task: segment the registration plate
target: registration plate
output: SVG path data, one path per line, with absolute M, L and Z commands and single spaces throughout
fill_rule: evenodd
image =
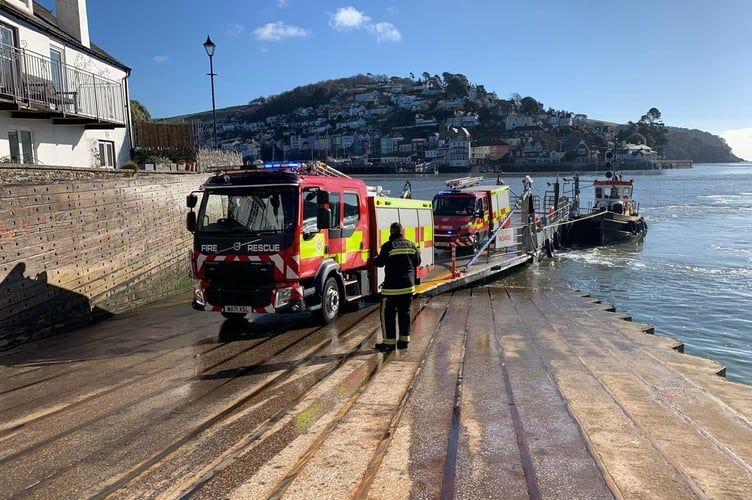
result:
M 224 305 L 224 312 L 233 313 L 248 313 L 249 311 L 249 307 L 247 306 L 226 305 L 225 307 Z

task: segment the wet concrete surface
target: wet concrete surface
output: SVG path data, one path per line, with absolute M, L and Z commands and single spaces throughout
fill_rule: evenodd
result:
M 372 350 L 380 330 L 377 305 L 364 302 L 328 326 L 315 325 L 308 314 L 255 316 L 249 321 L 228 321 L 216 314 L 190 310 L 190 297 L 180 297 L 102 322 L 95 326 L 0 353 L 0 498 L 548 498 L 747 498 L 752 485 L 752 388 L 717 377 L 718 364 L 676 352 L 677 341 L 652 334 L 650 326 L 623 320 L 625 316 L 573 291 L 517 281 L 454 291 L 413 301 L 413 340 L 408 350 L 383 355 Z

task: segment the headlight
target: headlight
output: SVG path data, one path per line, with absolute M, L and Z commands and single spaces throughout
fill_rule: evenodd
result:
M 206 302 L 204 298 L 203 291 L 199 284 L 194 287 L 194 301 L 198 304 L 202 306 L 206 306 Z
M 468 223 L 461 226 L 460 226 L 459 230 L 465 230 L 469 228 L 472 224 L 473 223 Z
M 275 295 L 275 301 L 274 305 L 276 309 L 287 305 L 290 301 L 292 293 L 292 288 L 283 288 L 281 289 L 277 289 Z

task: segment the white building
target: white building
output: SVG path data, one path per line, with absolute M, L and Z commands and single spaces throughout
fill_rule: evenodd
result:
M 456 111 L 452 117 L 447 118 L 446 125 L 450 127 L 464 127 L 466 128 L 478 126 L 480 125 L 480 121 L 479 116 L 475 113 L 464 113 L 460 111 Z
M 505 117 L 505 126 L 506 130 L 513 130 L 519 128 L 529 127 L 533 126 L 533 118 L 529 116 L 525 115 L 520 115 L 510 114 Z
M 131 145 L 128 80 L 130 69 L 105 52 L 90 43 L 86 4 L 86 0 L 55 0 L 56 16 L 33 0 L 7 0 L 0 2 L 0 162 L 86 167 L 118 167 L 130 158 Z
M 444 146 L 444 156 L 447 166 L 452 167 L 470 167 L 471 136 L 467 129 L 451 127 L 447 129 L 447 135 Z
M 659 158 L 657 152 L 646 145 L 636 144 L 630 144 L 624 143 L 615 149 L 615 159 L 620 162 L 639 161 L 655 161 Z

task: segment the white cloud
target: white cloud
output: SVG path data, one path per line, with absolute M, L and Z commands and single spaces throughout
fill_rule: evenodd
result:
M 288 4 L 288 0 L 277 0 L 277 5 L 279 8 L 283 8 L 287 6 Z
M 256 38 L 256 39 L 266 41 L 279 41 L 284 39 L 297 37 L 302 38 L 308 37 L 310 35 L 310 31 L 300 27 L 292 25 L 287 25 L 282 22 L 275 22 L 271 23 L 268 23 L 258 28 L 253 32 Z
M 163 55 L 158 55 L 153 57 L 154 62 L 159 63 L 161 63 L 169 61 L 169 56 Z
M 370 25 L 370 17 L 366 16 L 363 12 L 359 11 L 351 6 L 340 8 L 330 17 L 329 25 L 333 28 L 340 31 L 355 29 L 363 29 Z
M 230 37 L 234 38 L 238 38 L 244 31 L 244 25 L 234 24 L 232 25 L 228 25 L 226 30 L 226 34 Z
M 752 127 L 748 128 L 727 130 L 717 135 L 719 135 L 724 138 L 727 143 L 731 148 L 734 155 L 748 161 L 752 161 Z
M 385 41 L 397 42 L 401 41 L 401 35 L 399 31 L 390 23 L 386 22 L 382 22 L 374 24 L 373 31 L 376 35 L 378 42 Z
M 363 12 L 351 6 L 340 8 L 330 16 L 329 23 L 330 27 L 338 31 L 364 30 L 376 37 L 377 41 L 393 42 L 397 42 L 401 41 L 401 35 L 397 28 L 391 23 L 387 22 L 379 22 L 373 23 L 370 17 Z

